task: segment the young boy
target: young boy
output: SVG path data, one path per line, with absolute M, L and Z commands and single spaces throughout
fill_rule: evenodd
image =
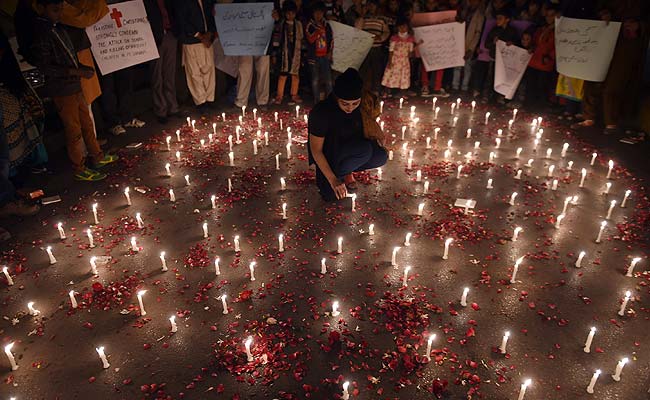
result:
M 496 53 L 496 42 L 500 40 L 504 42 L 508 45 L 519 45 L 519 34 L 517 30 L 510 25 L 510 14 L 508 10 L 504 8 L 496 11 L 496 25 L 489 33 L 486 40 L 486 47 L 489 51 L 491 60 L 489 63 L 487 79 L 485 81 L 484 92 L 489 100 L 494 92 L 493 88 L 494 78 L 494 61 Z
M 84 145 L 94 162 L 94 168 L 100 168 L 117 160 L 117 156 L 103 154 L 96 140 L 93 122 L 90 116 L 87 104 L 82 93 L 80 79 L 92 77 L 95 72 L 92 68 L 79 63 L 75 50 L 65 28 L 58 24 L 63 8 L 63 0 L 37 0 L 37 11 L 39 15 L 34 27 L 34 39 L 32 47 L 32 54 L 36 65 L 45 75 L 45 91 L 51 96 L 64 127 L 68 154 L 71 160 L 74 172 L 74 178 L 83 181 L 98 181 L 106 178 L 106 174 L 87 168 L 85 162 Z
M 279 73 L 277 88 L 277 94 L 273 104 L 281 104 L 283 99 L 286 83 L 289 77 L 291 77 L 291 84 L 290 91 L 291 99 L 288 105 L 299 104 L 303 102 L 298 95 L 299 83 L 299 71 L 301 63 L 300 59 L 301 53 L 303 34 L 303 27 L 301 22 L 296 20 L 297 6 L 293 0 L 286 0 L 282 6 L 283 18 L 279 21 L 277 21 L 274 30 L 273 51 L 275 55 L 276 66 Z
M 313 6 L 312 11 L 313 18 L 308 23 L 306 27 L 307 51 L 307 60 L 310 70 L 312 91 L 314 99 L 314 105 L 320 101 L 320 84 L 323 83 L 325 87 L 325 98 L 329 95 L 332 90 L 331 65 L 333 38 L 332 29 L 325 19 L 325 14 L 326 8 L 324 2 L 318 2 Z

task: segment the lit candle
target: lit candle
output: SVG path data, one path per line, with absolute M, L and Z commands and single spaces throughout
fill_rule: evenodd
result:
M 287 214 L 287 203 L 283 203 L 282 206 L 282 219 L 284 219 L 284 220 L 288 219 Z
M 510 283 L 514 284 L 516 281 L 516 275 L 517 275 L 520 264 L 523 262 L 524 258 L 523 256 L 516 260 L 516 261 L 514 266 L 512 275 L 510 281 Z
M 341 237 L 339 237 L 337 241 L 337 252 L 338 254 L 342 254 L 343 252 L 343 238 Z
M 104 347 L 102 346 L 97 348 L 96 349 L 96 350 L 102 362 L 103 366 L 104 369 L 108 369 L 110 366 L 110 365 L 104 352 Z
M 283 121 L 284 120 L 280 119 L 280 130 L 283 130 Z
M 46 251 L 48 255 L 50 264 L 55 264 L 57 261 L 52 252 L 52 250 L 51 246 L 48 246 L 46 249 Z
M 610 218 L 611 220 L 611 215 L 613 210 L 616 205 L 617 201 L 616 200 L 612 200 L 610 203 L 610 207 L 609 208 L 605 219 L 609 220 Z
M 425 204 L 424 202 L 423 202 L 418 205 L 418 210 L 417 214 L 418 216 L 422 216 L 423 215 L 423 211 Z
M 510 335 L 510 331 L 506 331 L 502 339 L 501 345 L 500 345 L 499 349 L 501 354 L 506 354 L 507 350 L 507 343 Z
M 562 158 L 566 157 L 566 154 L 569 147 L 569 145 L 568 143 L 564 143 L 562 148 L 561 155 Z
M 399 99 L 399 104 L 400 104 L 399 108 L 402 109 L 403 104 L 404 100 L 403 96 L 402 98 Z
M 98 272 L 96 262 L 97 257 L 93 256 L 90 259 L 90 261 L 91 271 L 94 276 L 98 276 L 99 275 Z
M 602 193 L 603 194 L 608 194 L 611 188 L 612 184 L 611 182 L 607 182 L 605 185 L 605 187 Z
M 547 151 L 546 156 L 547 158 L 551 158 L 552 152 L 552 148 L 548 148 Z
M 58 232 L 60 236 L 61 241 L 62 240 L 66 239 L 65 230 L 64 232 L 63 226 L 61 222 L 60 221 L 57 225 Z
M 631 190 L 626 190 L 623 200 L 621 204 L 621 207 L 624 208 L 626 207 L 626 203 L 631 194 Z
M 382 180 L 382 168 L 380 167 L 381 168 L 377 168 L 377 172 L 378 180 Z
M 200 139 L 201 148 L 205 148 L 205 141 L 204 139 Z
M 456 178 L 459 179 L 460 179 L 461 174 L 463 166 L 461 165 L 460 164 L 457 168 L 457 174 Z
M 450 245 L 453 241 L 453 238 L 447 238 L 445 241 L 443 254 L 442 259 L 447 260 L 448 258 L 448 254 Z
M 432 101 L 432 109 L 435 109 L 437 101 L 438 100 L 437 97 L 434 97 Z
M 427 194 L 429 189 L 430 183 L 427 178 L 427 180 L 425 180 L 423 188 L 423 194 Z
M 278 121 L 278 112 L 274 112 L 274 119 L 277 124 Z
M 556 189 L 557 191 L 558 183 L 559 182 L 556 178 L 554 181 L 553 179 L 551 190 L 555 191 Z
M 140 314 L 141 316 L 145 316 L 146 315 L 146 311 L 145 311 L 142 298 L 143 298 L 143 296 L 146 292 L 146 290 L 141 290 L 137 293 L 138 303 L 139 301 Z
M 11 354 L 11 350 L 15 342 L 11 342 L 4 347 L 5 353 L 9 360 L 11 365 L 11 370 L 14 371 L 18 369 L 18 366 L 12 353 Z
M 242 106 L 242 117 L 245 117 L 246 110 L 246 106 L 244 106 L 246 105 Z
M 472 109 L 472 114 L 475 110 L 476 104 L 476 101 L 472 101 L 471 103 Z
M 167 151 L 171 151 L 170 144 L 172 138 L 171 136 L 167 136 L 166 139 L 166 143 Z
M 251 281 L 255 281 L 256 279 L 254 274 L 255 270 L 256 263 L 257 262 L 253 261 L 249 263 L 250 279 Z
M 209 237 L 208 230 L 208 223 L 206 222 L 204 222 L 202 226 L 203 234 L 203 238 L 207 238 Z
M 144 227 L 143 221 L 141 217 L 141 215 L 138 211 L 138 213 L 136 213 L 136 219 L 138 228 L 141 229 Z
M 451 114 L 455 114 L 454 113 L 456 107 L 456 104 L 454 103 L 452 103 L 451 106 Z
M 89 242 L 89 246 L 90 248 L 94 248 L 95 247 L 94 243 L 93 236 L 91 229 L 87 229 L 87 231 L 86 231 Z
M 224 293 L 221 297 L 222 306 L 223 310 L 222 313 L 224 314 L 228 314 L 229 312 L 226 299 L 227 299 L 227 295 L 225 294 Z
M 355 194 L 353 194 L 349 197 L 351 197 L 351 211 L 354 212 L 356 211 L 356 199 L 357 195 Z
M 407 287 L 408 273 L 410 271 L 411 267 L 407 266 L 406 268 L 405 266 L 404 273 L 402 282 L 402 286 L 404 287 Z
M 455 127 L 456 127 L 458 121 L 458 117 L 456 116 L 454 116 L 452 122 L 452 126 Z
M 594 387 L 599 376 L 600 376 L 601 372 L 601 370 L 597 369 L 594 373 L 586 390 L 588 392 L 586 393 L 593 394 L 594 392 Z
M 534 162 L 534 159 L 529 159 L 527 163 L 524 165 L 527 167 L 532 167 L 532 163 Z
M 519 169 L 516 174 L 514 178 L 514 179 L 519 180 L 521 179 L 521 176 L 523 172 L 523 170 Z
M 191 127 L 191 119 L 189 116 L 186 118 L 188 127 Z
M 584 167 L 581 171 L 581 178 L 579 186 L 580 188 L 584 187 L 584 183 L 586 176 L 587 172 L 585 168 Z
M 195 131 L 196 130 L 195 125 L 196 121 L 195 120 L 191 120 L 191 126 L 193 131 Z
M 269 135 L 268 131 L 265 131 L 264 133 L 264 137 L 265 145 L 268 146 L 269 140 Z
M 405 237 L 404 247 L 405 245 L 406 247 L 410 246 L 410 240 L 412 236 L 412 233 L 410 232 L 408 232 Z
M 343 400 L 349 400 L 350 395 L 349 394 L 348 388 L 350 383 L 347 381 L 342 384 L 343 392 L 341 398 Z
M 8 267 L 6 266 L 5 265 L 2 269 L 3 274 L 4 274 L 9 286 L 10 286 L 14 285 L 14 282 L 10 275 L 8 271 Z
M 137 244 L 136 239 L 135 237 L 131 237 L 131 247 L 132 251 L 137 252 L 139 252 L 139 248 Z
M 406 126 L 402 126 L 401 131 L 401 140 L 404 140 L 405 138 L 405 132 L 407 127 Z
M 286 147 L 287 159 L 291 158 L 291 143 L 287 143 Z
M 164 272 L 168 270 L 165 257 L 166 254 L 163 250 L 160 254 L 160 258 L 161 262 L 162 270 Z
M 234 248 L 235 252 L 239 252 L 241 251 L 240 248 L 239 236 L 237 234 L 234 238 Z
M 432 348 L 432 344 L 436 337 L 436 334 L 431 334 L 428 339 L 427 346 L 427 350 L 425 356 L 430 362 L 430 356 Z
M 610 179 L 611 175 L 614 165 L 614 164 L 613 160 L 609 160 L 608 165 L 608 172 L 606 178 L 606 179 Z
M 440 107 L 436 107 L 434 111 L 434 120 L 437 120 L 440 109 Z
M 129 206 L 132 205 L 129 192 L 130 192 L 130 188 L 128 187 L 127 186 L 124 190 L 124 194 L 126 198 L 127 202 L 127 203 Z
M 180 151 L 176 151 L 175 156 L 177 161 L 180 162 L 181 160 L 181 156 Z
M 93 213 L 94 217 L 94 219 L 96 226 L 99 222 L 98 221 L 98 205 L 97 203 L 93 203 L 92 208 Z
M 232 135 L 229 135 L 228 138 L 229 147 L 229 151 L 232 151 L 233 149 L 233 139 Z
M 175 321 L 175 316 L 171 316 L 169 319 L 171 326 L 171 333 L 176 333 L 178 329 L 177 325 Z
M 553 165 L 549 166 L 548 170 L 547 177 L 552 177 L 554 172 L 555 166 L 556 165 Z
M 232 151 L 230 151 L 228 155 L 229 157 L 229 165 L 232 167 L 234 167 L 234 152 Z
M 513 242 L 517 241 L 517 240 L 519 233 L 524 229 L 520 227 L 516 227 L 514 230 L 513 234 L 512 239 Z
M 38 316 L 41 312 L 33 307 L 35 303 L 33 302 L 28 302 L 27 307 L 28 305 L 28 309 L 29 315 L 36 316 Z
M 626 291 L 625 296 L 618 312 L 619 317 L 620 316 L 624 316 L 625 314 L 625 310 L 631 296 L 631 292 L 630 291 Z
M 407 169 L 412 169 L 412 164 L 413 160 L 412 158 L 408 158 L 407 163 Z
M 501 140 L 500 138 L 496 138 L 495 141 L 495 146 L 497 149 L 500 148 Z
M 514 123 L 514 122 L 512 119 L 508 121 L 508 129 L 511 130 L 512 130 L 512 127 Z
M 621 378 L 621 373 L 623 369 L 624 365 L 628 363 L 628 358 L 624 358 L 618 362 L 616 368 L 615 373 L 612 377 L 614 381 L 619 382 Z
M 427 137 L 426 140 L 426 149 L 430 149 L 431 147 L 431 137 Z
M 509 204 L 512 206 L 516 205 L 515 204 L 515 198 L 516 198 L 518 194 L 517 192 L 513 192 L 510 198 Z
M 216 207 L 216 195 L 211 195 L 211 205 L 212 209 L 216 209 L 217 205 Z
M 488 178 L 486 189 L 491 189 L 493 188 L 492 183 L 493 185 L 493 180 L 491 177 L 489 180 Z
M 326 260 L 327 259 L 323 258 L 321 260 L 321 274 L 326 274 L 327 272 Z
M 380 101 L 380 113 L 384 113 L 383 112 L 384 101 Z
M 213 134 L 216 135 L 216 124 L 217 126 L 216 122 L 213 122 L 212 126 L 213 128 Z M 211 140 L 210 141 L 211 143 Z
M 173 189 L 170 189 L 169 192 L 170 202 L 175 202 L 176 200 L 175 195 Z
M 372 236 L 375 234 L 374 229 L 374 224 L 370 224 L 369 227 L 368 233 L 371 237 Z
M 577 268 L 581 268 L 581 265 L 584 258 L 586 254 L 586 252 L 585 251 L 581 251 L 575 263 L 575 267 Z
M 75 297 L 75 292 L 76 291 L 72 290 L 69 292 L 69 296 L 71 303 L 72 308 L 78 308 L 78 304 Z
M 594 336 L 596 331 L 596 328 L 595 327 L 591 327 L 590 331 L 586 340 L 583 350 L 586 353 L 590 353 L 590 348 L 593 341 Z
M 602 221 L 600 227 L 599 232 L 597 236 L 596 243 L 600 243 L 601 241 L 603 232 L 607 224 L 607 222 L 606 221 Z
M 276 154 L 275 156 L 276 170 L 280 170 L 280 166 L 279 161 L 280 157 L 280 153 Z
M 567 167 L 567 168 L 570 172 L 572 169 L 572 167 L 574 163 L 573 161 L 569 161 Z
M 627 278 L 628 277 L 633 277 L 633 271 L 637 263 L 641 261 L 641 259 L 640 257 L 636 257 L 632 259 L 626 273 Z
M 528 386 L 530 386 L 532 381 L 529 379 L 527 379 L 521 386 L 520 392 L 518 398 L 518 400 L 523 400 Z
M 490 112 L 486 112 L 485 117 L 485 125 L 487 125 L 489 121 L 489 118 L 491 114 Z
M 258 154 L 258 150 L 257 139 L 253 139 L 252 143 L 253 145 L 253 154 L 256 155 Z
M 561 214 L 566 214 L 568 206 L 573 198 L 574 197 L 570 196 L 566 198 L 565 199 L 563 209 Z
M 284 252 L 284 239 L 283 234 L 281 234 L 278 236 L 279 248 L 279 252 Z
M 180 132 L 181 134 L 180 130 L 176 130 L 177 142 L 180 142 L 181 141 Z
M 538 140 L 540 139 L 535 139 L 534 142 L 533 151 L 534 149 L 535 153 L 538 146 L 540 141 Z
M 383 132 L 384 130 L 385 122 L 383 121 L 381 121 L 380 124 L 380 128 Z
M 461 306 L 466 307 L 467 305 L 467 297 L 469 292 L 469 288 L 465 287 L 462 294 L 461 298 L 460 303 Z
M 332 304 L 332 311 L 331 315 L 334 317 L 340 316 L 339 305 L 338 301 L 334 301 Z
M 556 230 L 557 229 L 559 229 L 561 224 L 561 221 L 565 218 L 565 214 L 561 214 L 557 217 L 555 225 Z
M 466 137 L 467 139 L 471 138 L 472 133 L 472 129 L 470 128 L 468 128 L 466 132 Z
M 166 163 L 165 166 L 166 174 L 167 176 L 171 176 L 170 163 Z

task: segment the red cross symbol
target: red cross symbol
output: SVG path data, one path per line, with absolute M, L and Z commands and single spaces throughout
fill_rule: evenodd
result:
M 122 27 L 121 18 L 123 16 L 121 12 L 116 8 L 113 8 L 111 13 L 110 14 L 111 19 L 115 20 L 115 21 L 117 28 L 121 28 Z

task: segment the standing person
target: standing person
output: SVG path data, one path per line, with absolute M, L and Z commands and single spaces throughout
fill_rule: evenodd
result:
M 85 164 L 84 145 L 94 162 L 95 168 L 100 168 L 119 159 L 114 155 L 104 155 L 97 142 L 92 121 L 88 111 L 88 106 L 82 93 L 80 79 L 82 77 L 90 78 L 94 72 L 92 68 L 79 63 L 71 41 L 65 29 L 58 24 L 63 7 L 63 0 L 37 0 L 37 7 L 38 16 L 34 29 L 34 41 L 31 53 L 37 66 L 45 75 L 46 79 L 45 90 L 52 98 L 64 126 L 68 153 L 72 163 L 75 179 L 85 181 L 98 181 L 106 178 L 106 174 L 87 168 Z
M 388 93 L 392 89 L 400 89 L 404 91 L 410 87 L 411 75 L 411 70 L 410 59 L 415 47 L 415 40 L 410 30 L 409 24 L 406 19 L 400 18 L 396 22 L 397 33 L 393 35 L 390 39 L 388 60 L 382 81 L 382 85 L 387 88 Z
M 301 53 L 302 41 L 304 33 L 302 23 L 296 19 L 297 7 L 294 1 L 290 0 L 286 0 L 282 6 L 283 18 L 277 22 L 274 31 L 274 38 L 273 43 L 274 53 L 274 57 L 279 73 L 276 98 L 274 100 L 274 104 L 282 104 L 286 82 L 290 76 L 291 82 L 290 92 L 291 98 L 290 105 L 303 103 L 298 95 L 299 83 L 300 85 L 299 71 L 301 63 Z
M 145 0 L 144 4 L 158 50 L 159 58 L 152 61 L 150 65 L 153 107 L 154 113 L 161 124 L 165 124 L 170 116 L 178 116 L 179 110 L 176 95 L 176 65 L 178 41 L 177 40 L 178 30 L 172 13 L 171 0 Z
M 339 2 L 339 0 L 324 0 L 324 4 L 326 8 L 325 16 L 327 20 L 331 20 L 339 22 L 344 22 L 345 14 L 342 7 Z
M 500 8 L 496 13 L 496 24 L 488 34 L 485 44 L 486 48 L 489 50 L 490 60 L 488 67 L 488 71 L 487 78 L 483 87 L 484 91 L 484 95 L 488 101 L 495 92 L 493 89 L 496 48 L 496 42 L 500 40 L 504 42 L 508 45 L 519 45 L 519 33 L 514 27 L 510 25 L 510 11 L 505 8 Z
M 472 74 L 472 69 L 474 65 L 485 19 L 483 0 L 468 0 L 467 4 L 460 15 L 462 20 L 466 23 L 464 66 L 454 68 L 452 86 L 452 90 L 461 90 L 465 93 L 468 89 Z M 462 75 L 462 85 L 461 82 L 461 73 Z
M 308 141 L 309 163 L 316 166 L 316 183 L 322 198 L 326 201 L 332 201 L 346 197 L 348 192 L 348 186 L 354 182 L 353 172 L 366 170 L 380 167 L 386 163 L 388 156 L 381 140 L 368 139 L 369 135 L 367 126 L 364 122 L 364 115 L 367 111 L 361 110 L 363 82 L 357 70 L 350 68 L 336 79 L 333 93 L 325 100 L 317 104 L 309 114 Z
M 358 19 L 363 17 L 365 12 L 365 8 L 363 4 L 363 0 L 352 0 L 352 4 L 345 13 L 345 23 L 351 26 L 355 26 Z
M 555 89 L 555 38 L 554 34 L 555 30 L 555 20 L 558 15 L 557 8 L 553 6 L 549 6 L 546 11 L 546 25 L 536 30 L 532 40 L 532 47 L 533 53 L 526 73 L 529 75 L 527 81 L 527 97 L 534 105 L 539 106 L 547 105 L 551 91 Z
M 384 19 L 378 15 L 378 0 L 368 0 L 366 6 L 366 11 L 365 16 L 357 21 L 357 27 L 373 35 L 374 39 L 373 44 L 360 69 L 360 72 L 363 77 L 364 88 L 376 95 L 379 95 L 380 86 L 385 65 L 384 42 L 390 37 L 390 30 Z
M 322 83 L 325 88 L 325 96 L 328 96 L 332 90 L 331 64 L 333 45 L 333 34 L 330 26 L 324 18 L 325 12 L 325 6 L 323 2 L 317 2 L 312 9 L 313 18 L 308 23 L 305 30 L 307 42 L 307 61 L 310 69 L 312 92 L 314 100 L 314 105 L 320 101 L 320 84 Z
M 213 41 L 215 37 L 216 27 L 212 12 L 215 4 L 214 0 L 176 0 L 174 4 L 174 14 L 177 18 L 176 22 L 178 25 L 179 39 L 182 44 L 182 63 L 185 69 L 187 84 L 195 105 L 199 110 L 204 111 L 213 104 L 215 99 L 216 81 L 216 73 L 214 61 Z

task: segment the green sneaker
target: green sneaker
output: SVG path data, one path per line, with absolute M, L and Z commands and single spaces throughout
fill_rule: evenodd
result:
M 76 180 L 83 181 L 91 181 L 89 182 L 104 180 L 107 176 L 107 175 L 103 173 L 90 169 L 86 168 L 86 169 L 82 171 L 75 174 L 74 177 Z
M 108 154 L 103 157 L 103 159 L 96 161 L 94 165 L 95 168 L 101 168 L 105 166 L 118 160 L 119 156 L 111 154 Z

